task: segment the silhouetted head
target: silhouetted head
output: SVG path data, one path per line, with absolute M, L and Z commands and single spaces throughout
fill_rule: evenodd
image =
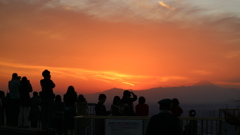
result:
M 42 72 L 42 76 L 45 78 L 51 77 L 50 76 L 50 71 L 49 70 L 45 70 Z
M 13 73 L 12 76 L 12 80 L 17 80 L 18 78 L 18 74 L 17 73 Z
M 113 104 L 116 104 L 120 103 L 121 100 L 119 96 L 115 96 L 113 100 Z
M 192 109 L 189 111 L 189 117 L 195 117 L 196 115 L 196 111 Z
M 179 105 L 179 100 L 177 98 L 173 98 L 172 100 L 173 104 L 173 106 L 175 106 Z
M 106 99 L 106 95 L 104 94 L 100 94 L 98 98 L 99 99 L 97 100 Z
M 144 97 L 142 96 L 140 97 L 139 97 L 138 101 L 140 104 L 144 104 L 146 101 Z
M 75 93 L 75 90 L 73 86 L 69 86 L 67 90 L 67 93 Z
M 25 77 L 22 77 L 21 82 L 28 82 L 28 81 L 27 77 L 23 76 Z
M 0 98 L 4 98 L 5 96 L 5 92 L 1 90 L 0 91 Z
M 61 96 L 60 95 L 56 95 L 55 100 L 55 102 L 61 102 L 62 100 Z
M 85 102 L 85 98 L 81 93 L 78 97 L 78 101 L 81 102 Z
M 128 97 L 132 96 L 131 95 L 131 92 L 127 90 L 126 89 L 123 93 L 123 96 Z
M 100 94 L 98 98 L 99 102 L 103 104 L 106 100 L 106 98 L 107 98 L 105 94 Z
M 172 106 L 172 100 L 170 99 L 163 99 L 158 102 L 158 103 L 160 106 L 160 110 L 170 110 Z

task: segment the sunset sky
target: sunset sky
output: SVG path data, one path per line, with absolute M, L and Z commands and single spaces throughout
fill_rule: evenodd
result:
M 11 78 L 12 73 L 17 73 L 21 76 L 26 76 L 30 81 L 35 91 L 41 91 L 40 82 L 42 70 L 47 69 L 51 71 L 52 79 L 56 85 L 55 92 L 64 93 L 70 85 L 74 86 L 78 93 L 89 93 L 98 92 L 116 87 L 119 88 L 139 90 L 158 87 L 188 86 L 202 80 L 207 80 L 222 87 L 231 87 L 240 88 L 240 4 L 240 0 L 164 0 L 160 1 L 156 0 L 0 0 L 0 89 L 7 92 L 8 82 Z

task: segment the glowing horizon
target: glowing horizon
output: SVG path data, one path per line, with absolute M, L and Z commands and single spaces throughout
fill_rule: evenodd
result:
M 52 77 L 53 81 L 57 78 L 73 78 L 79 81 L 79 80 L 86 81 L 92 80 L 99 81 L 103 83 L 112 84 L 116 84 L 120 87 L 117 88 L 129 89 L 133 89 L 138 90 L 148 88 L 150 85 L 150 88 L 157 87 L 156 83 L 159 82 L 166 82 L 170 80 L 185 80 L 186 78 L 174 76 L 165 76 L 161 77 L 157 76 L 132 75 L 123 74 L 111 71 L 97 71 L 81 69 L 77 68 L 57 67 L 37 66 L 18 64 L 9 63 L 5 62 L 0 62 L 0 64 L 3 70 L 6 69 L 11 69 L 13 70 L 8 70 L 8 74 L 3 74 L 4 79 L 8 79 L 8 81 L 10 80 L 9 75 L 11 75 L 11 73 L 15 73 L 16 69 L 15 68 L 22 72 L 16 72 L 20 76 L 28 76 L 28 79 L 33 80 L 33 86 L 39 90 L 36 91 L 41 91 L 40 85 L 38 86 L 40 79 L 42 79 L 41 72 L 46 69 L 50 70 Z M 72 85 L 70 82 L 68 85 L 64 85 L 60 84 L 60 86 L 64 87 L 66 90 L 68 86 Z M 117 86 L 112 85 L 112 87 L 108 87 L 101 89 L 103 90 L 107 90 L 115 87 Z M 84 91 L 84 93 L 89 93 L 88 91 Z M 92 89 L 92 86 L 89 86 L 90 89 Z M 58 86 L 57 90 L 61 89 Z M 143 85 L 148 85 L 147 87 Z

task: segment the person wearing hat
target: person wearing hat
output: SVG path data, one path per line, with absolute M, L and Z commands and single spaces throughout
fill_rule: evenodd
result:
M 151 117 L 147 127 L 146 134 L 147 135 L 182 135 L 182 131 L 181 127 L 180 120 L 179 118 L 175 116 L 171 113 L 172 101 L 171 99 L 163 99 L 158 102 L 158 103 L 160 106 L 160 113 L 155 115 Z

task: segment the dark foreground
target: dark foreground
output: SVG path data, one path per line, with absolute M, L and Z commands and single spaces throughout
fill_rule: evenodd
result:
M 54 135 L 56 134 L 55 130 L 44 130 L 37 128 L 22 128 L 14 127 L 0 126 L 0 135 Z

